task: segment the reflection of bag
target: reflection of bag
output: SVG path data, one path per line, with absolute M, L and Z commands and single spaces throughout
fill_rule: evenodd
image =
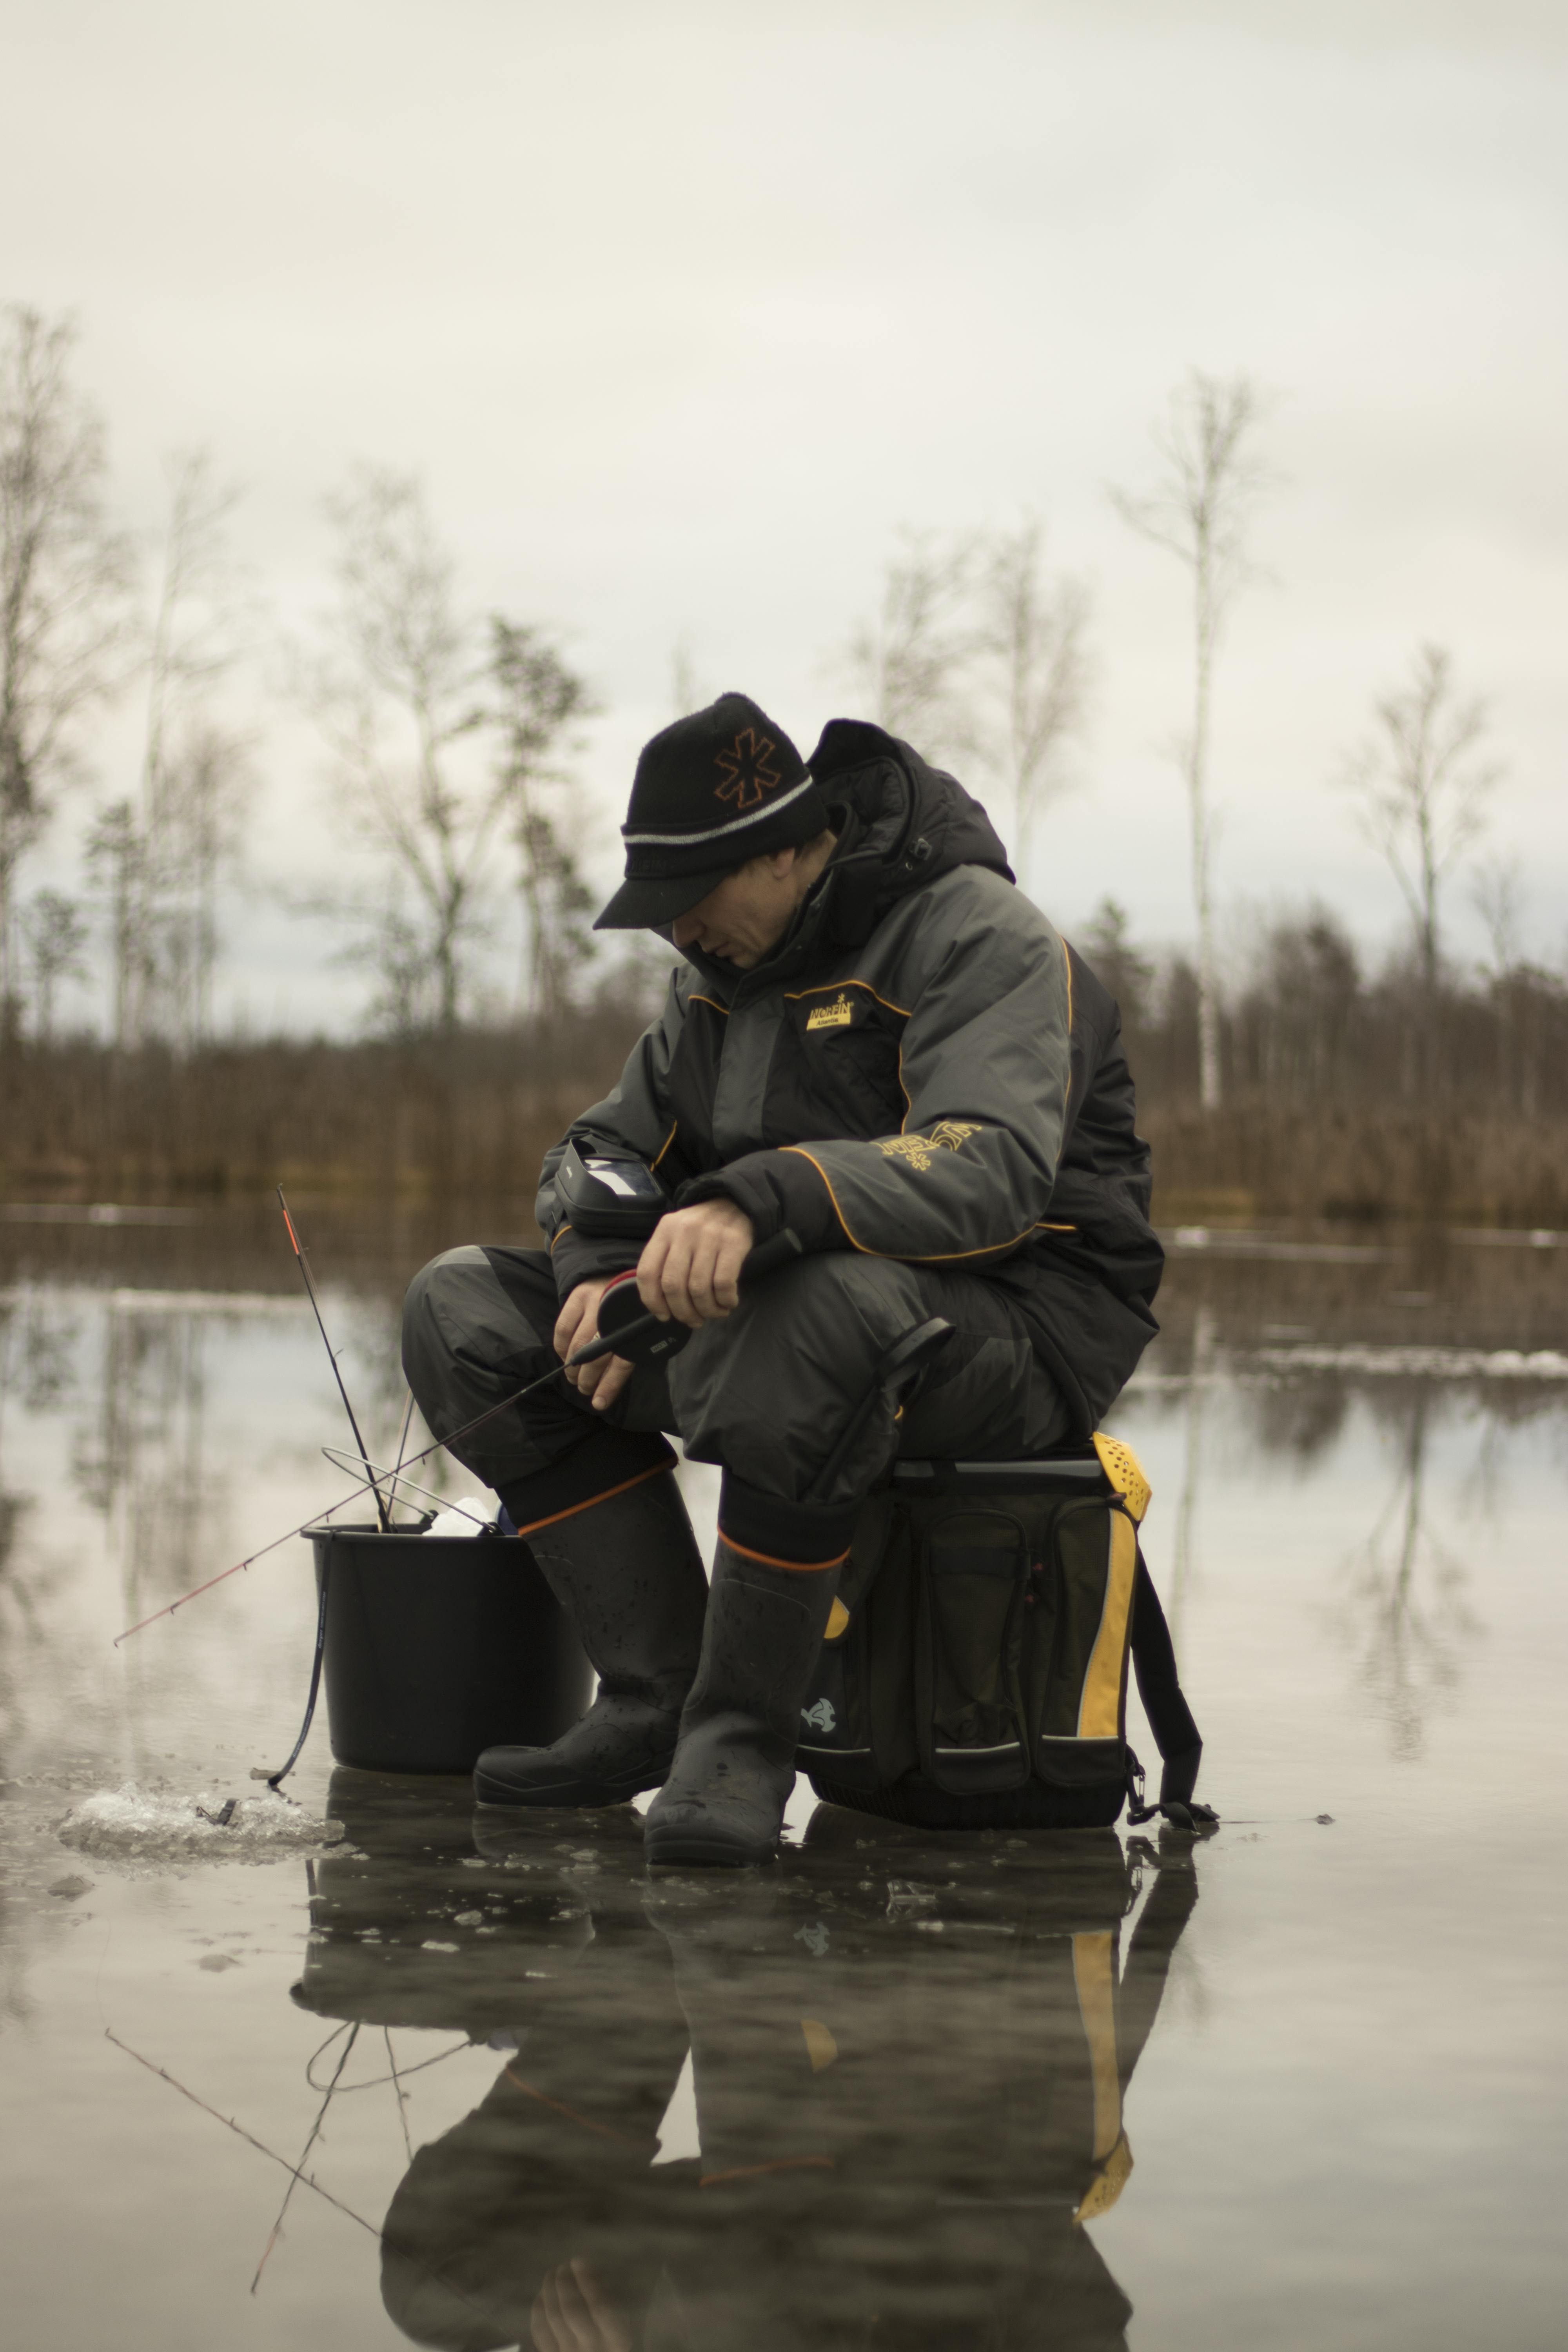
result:
M 1019 1464 L 902 1463 L 862 1512 L 816 1676 L 802 1710 L 799 1760 L 824 1800 L 934 1827 L 1023 1823 L 1082 1827 L 1114 1822 L 1140 1769 L 1124 1737 L 1128 1655 L 1137 1649 L 1141 1691 L 1168 1769 L 1161 1794 L 1167 1802 L 1190 1800 L 1201 1744 L 1176 1681 L 1168 1633 L 1136 1540 L 1150 1489 L 1129 1447 L 1100 1435 L 1093 1456 Z

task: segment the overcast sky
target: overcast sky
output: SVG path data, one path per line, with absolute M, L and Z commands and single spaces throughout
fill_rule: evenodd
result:
M 249 486 L 237 532 L 280 632 L 302 629 L 328 597 L 331 541 L 321 502 L 357 458 L 420 470 L 473 604 L 556 625 L 606 705 L 584 761 L 598 811 L 588 862 L 606 891 L 619 868 L 616 829 L 638 742 L 670 715 L 672 647 L 684 639 L 702 688 L 750 690 L 808 750 L 822 721 L 853 702 L 833 657 L 875 601 L 896 529 L 1012 525 L 1027 507 L 1046 517 L 1054 561 L 1091 582 L 1098 683 L 1074 791 L 1044 824 L 1030 882 L 1069 929 L 1110 889 L 1151 940 L 1189 933 L 1184 803 L 1165 748 L 1184 716 L 1185 604 L 1176 566 L 1129 535 L 1105 489 L 1147 478 L 1151 425 L 1186 368 L 1250 372 L 1278 397 L 1266 440 L 1280 485 L 1256 524 L 1268 579 L 1238 608 L 1217 686 L 1215 750 L 1221 897 L 1238 909 L 1324 897 L 1370 945 L 1394 935 L 1398 900 L 1330 781 L 1338 757 L 1424 637 L 1450 646 L 1465 686 L 1493 698 L 1496 750 L 1509 763 L 1488 849 L 1523 862 L 1528 944 L 1556 960 L 1568 938 L 1564 209 L 1568 11 L 1523 0 L 1058 0 L 542 6 L 526 0 L 5 0 L 0 294 L 79 320 L 79 378 L 107 415 L 118 507 L 141 532 L 156 530 L 163 454 L 202 442 Z M 305 885 L 342 860 L 316 747 L 268 663 L 252 673 L 265 784 L 250 835 L 256 872 Z M 251 890 L 235 913 L 228 995 L 262 1025 L 348 1019 L 355 983 L 326 962 L 331 941 Z M 33 877 L 68 880 L 91 787 L 67 803 Z M 129 784 L 127 721 L 94 748 L 100 797 Z M 1452 895 L 1457 940 L 1479 940 L 1462 879 Z

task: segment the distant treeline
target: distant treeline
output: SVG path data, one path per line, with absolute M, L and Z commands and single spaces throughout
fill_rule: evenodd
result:
M 1180 956 L 1158 963 L 1131 942 L 1122 913 L 1108 902 L 1076 941 L 1120 1002 L 1144 1129 L 1155 1146 L 1156 1213 L 1165 1222 L 1278 1216 L 1342 1219 L 1411 1217 L 1465 1223 L 1568 1226 L 1568 982 L 1525 962 L 1426 986 L 1418 958 L 1369 973 L 1334 918 L 1317 910 L 1261 931 L 1222 1007 L 1226 1101 L 1218 1111 L 1201 1108 L 1196 979 Z M 12 1045 L 0 1055 L 0 1182 L 12 1199 L 76 1193 L 94 1198 L 245 1198 L 280 1180 L 320 1192 L 411 1202 L 461 1196 L 530 1202 L 542 1151 L 574 1110 L 608 1089 L 644 1014 L 634 1003 L 605 1003 L 527 1024 L 407 1042 L 211 1044 L 182 1055 L 160 1044 L 122 1051 L 89 1040 Z
M 1325 909 L 1278 920 L 1260 930 L 1221 1002 L 1219 1033 L 1226 1096 L 1221 1109 L 1201 1109 L 1198 992 L 1193 965 L 1180 955 L 1158 964 L 1131 943 L 1122 912 L 1109 901 L 1081 935 L 1081 950 L 1119 1001 L 1143 1129 L 1154 1144 L 1158 1209 L 1167 1218 L 1264 1214 L 1354 1219 L 1402 1216 L 1500 1225 L 1568 1225 L 1568 980 L 1537 964 L 1501 956 L 1470 976 L 1440 967 L 1429 981 L 1418 951 L 1369 972 L 1344 928 Z

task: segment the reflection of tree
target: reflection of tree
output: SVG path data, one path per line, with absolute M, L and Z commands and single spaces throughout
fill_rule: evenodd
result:
M 1288 1454 L 1303 1471 L 1331 1449 L 1342 1432 L 1350 1394 L 1342 1375 L 1331 1374 L 1267 1385 L 1251 1391 L 1250 1401 L 1255 1414 L 1257 1439 L 1263 1453 L 1271 1458 Z
M 97 1430 L 79 1434 L 72 1467 L 84 1498 L 108 1519 L 110 1548 L 119 1557 L 126 1607 L 134 1614 L 144 1602 L 193 1581 L 216 1485 L 204 1465 L 206 1389 L 203 1319 L 198 1314 L 148 1311 L 116 1300 L 107 1314 Z
M 78 1332 L 71 1318 L 50 1317 L 37 1297 L 24 1292 L 17 1299 L 0 1301 L 0 1627 L 7 1636 L 0 1654 L 0 1728 L 8 1741 L 15 1729 L 17 1692 L 27 1677 L 20 1657 L 23 1640 L 38 1643 L 45 1638 L 39 1607 L 48 1571 L 18 1543 L 18 1536 L 37 1497 L 10 1484 L 5 1466 L 6 1411 L 14 1402 L 29 1412 L 47 1412 L 68 1395 L 72 1382 L 71 1350 Z
M 1413 1760 L 1422 1752 L 1426 1713 L 1434 1701 L 1458 1685 L 1459 1643 L 1480 1630 L 1464 1599 L 1465 1564 L 1433 1534 L 1426 1521 L 1427 1454 L 1434 1401 L 1430 1384 L 1417 1380 L 1384 1391 L 1378 1401 L 1395 1427 L 1399 1466 L 1389 1496 L 1364 1544 L 1345 1565 L 1351 1612 L 1345 1630 L 1361 1651 L 1359 1678 L 1373 1696 L 1389 1725 L 1394 1752 L 1401 1760 Z

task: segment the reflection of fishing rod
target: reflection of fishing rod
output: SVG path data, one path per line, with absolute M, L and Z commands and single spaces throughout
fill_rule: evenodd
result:
M 355 1443 L 367 1474 L 372 1473 L 367 1451 L 342 1379 L 337 1353 L 332 1348 L 326 1330 L 307 1256 L 294 1227 L 281 1184 L 276 1188 L 289 1236 L 332 1370 Z M 383 1534 L 391 1531 L 390 1514 L 373 1475 L 370 1482 Z
M 606 1290 L 600 1304 L 598 1336 L 561 1362 L 406 1461 L 409 1471 L 515 1405 L 565 1371 L 616 1353 L 634 1362 L 663 1361 L 692 1336 L 689 1328 L 641 1310 L 634 1276 L 627 1275 Z M 115 1646 L 238 1572 L 351 1503 L 375 1485 L 367 1477 L 344 1495 L 240 1560 L 114 1637 Z M 802 1254 L 802 1245 L 793 1230 L 787 1229 L 751 1251 L 741 1271 L 743 1283 L 771 1275 Z
M 303 2167 L 320 2134 L 340 2079 L 355 2042 L 361 2021 L 355 2021 L 342 2050 L 331 2083 L 327 2089 L 297 2164 L 289 2168 L 291 2177 L 251 2284 L 250 2294 L 257 2295 L 264 2270 L 281 2234 L 289 2206 L 299 2180 L 304 2177 Z
M 493 2326 L 496 2315 L 449 2277 L 429 2266 L 415 2244 L 394 2233 L 387 2222 L 374 2223 L 322 2186 L 315 2177 L 294 2166 L 235 2119 L 223 2115 L 164 2069 L 127 2044 L 105 2026 L 105 2039 L 174 2089 L 188 2102 L 304 2185 L 323 2200 L 381 2242 L 408 2260 L 424 2277 L 437 2283 Z

